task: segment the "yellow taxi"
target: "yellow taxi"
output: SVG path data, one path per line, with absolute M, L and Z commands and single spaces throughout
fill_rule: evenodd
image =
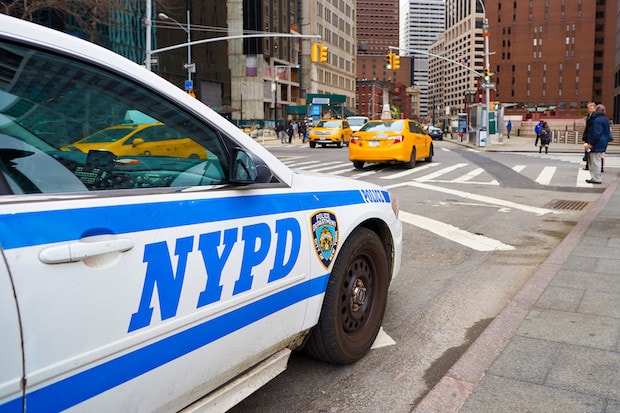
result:
M 323 119 L 316 124 L 309 132 L 309 147 L 314 148 L 317 144 L 321 144 L 324 148 L 327 144 L 334 144 L 338 147 L 342 147 L 344 145 L 348 145 L 352 132 L 350 125 L 346 119 Z
M 431 163 L 434 152 L 432 140 L 422 129 L 418 123 L 409 119 L 384 119 L 369 121 L 358 131 L 351 136 L 349 147 L 349 159 L 357 169 L 361 169 L 366 162 L 373 163 L 401 163 L 408 168 L 413 168 L 417 160 L 425 160 Z
M 87 153 L 91 150 L 106 150 L 118 156 L 167 156 L 181 158 L 191 158 L 207 160 L 208 156 L 207 150 L 189 137 L 182 136 L 179 132 L 159 122 L 139 124 L 124 124 L 108 127 L 73 143 L 61 148 L 63 150 L 83 152 Z

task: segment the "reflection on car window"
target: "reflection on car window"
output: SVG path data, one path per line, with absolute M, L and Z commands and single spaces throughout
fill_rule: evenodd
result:
M 42 193 L 196 185 L 214 185 L 228 182 L 228 160 L 218 132 L 154 94 L 120 77 L 77 61 L 0 41 L 0 59 L 3 63 L 3 75 L 0 79 L 0 167 L 12 193 Z

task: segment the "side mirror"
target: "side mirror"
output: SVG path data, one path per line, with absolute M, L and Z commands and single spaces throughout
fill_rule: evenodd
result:
M 266 183 L 271 181 L 273 177 L 269 168 L 261 159 L 254 159 L 251 155 L 241 148 L 236 148 L 234 152 L 233 161 L 230 167 L 230 179 L 232 182 L 245 184 L 254 183 Z
M 144 143 L 144 139 L 139 137 L 137 137 L 132 140 L 132 144 L 134 147 L 140 145 Z

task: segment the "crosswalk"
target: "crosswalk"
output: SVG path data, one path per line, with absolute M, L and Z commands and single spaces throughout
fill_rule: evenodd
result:
M 452 164 L 437 162 L 428 163 L 420 162 L 413 169 L 403 169 L 399 165 L 370 164 L 362 169 L 355 169 L 350 161 L 325 161 L 303 157 L 292 157 L 288 160 L 284 156 L 283 161 L 291 169 L 346 176 L 357 179 L 368 178 L 374 178 L 384 181 L 411 181 L 425 183 L 469 184 L 497 186 L 501 184 L 490 174 L 476 164 L 468 162 L 461 162 Z M 562 185 L 586 188 L 594 186 L 585 182 L 590 176 L 589 172 L 582 169 L 580 163 L 575 159 L 559 167 L 536 163 L 530 164 L 518 164 L 511 167 L 513 171 L 527 177 L 542 186 Z

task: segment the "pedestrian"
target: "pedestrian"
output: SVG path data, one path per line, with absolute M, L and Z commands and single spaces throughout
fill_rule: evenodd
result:
M 507 138 L 510 139 L 510 135 L 512 128 L 512 123 L 509 119 L 506 125 L 507 134 Z
M 298 124 L 296 122 L 292 122 L 293 136 L 296 137 L 294 136 L 298 137 Z
M 535 126 L 534 130 L 536 135 L 535 146 L 538 146 L 538 144 L 540 137 L 540 133 L 542 129 L 543 124 L 543 120 L 540 120 L 538 124 Z
M 278 122 L 276 126 L 276 133 L 281 142 L 282 143 L 286 143 L 286 134 L 284 125 L 280 122 Z
M 589 151 L 586 146 L 588 143 L 588 136 L 591 126 L 592 115 L 594 112 L 596 107 L 596 103 L 590 101 L 587 105 L 587 109 L 588 113 L 586 117 L 586 123 L 583 134 L 582 139 L 584 146 L 584 155 L 582 160 L 586 162 L 584 170 L 589 170 Z
M 288 142 L 289 144 L 292 143 L 292 139 L 294 134 L 293 122 L 291 121 L 289 121 L 286 130 L 286 132 L 288 136 Z
M 586 179 L 586 182 L 592 184 L 601 184 L 602 163 L 603 155 L 606 151 L 608 143 L 612 138 L 609 121 L 606 116 L 606 109 L 604 105 L 598 103 L 592 116 L 592 122 L 591 127 L 588 133 L 588 143 L 584 145 L 589 150 L 589 167 L 591 179 Z
M 549 153 L 548 152 L 548 147 L 551 140 L 551 131 L 549 127 L 547 122 L 546 121 L 542 123 L 542 126 L 539 134 L 540 138 L 540 142 L 539 153 L 543 153 L 542 152 L 543 147 L 545 150 L 545 154 Z
M 306 139 L 306 132 L 307 130 L 306 123 L 303 121 L 299 123 L 299 127 L 298 128 L 299 134 L 302 140 L 302 143 L 305 143 Z

